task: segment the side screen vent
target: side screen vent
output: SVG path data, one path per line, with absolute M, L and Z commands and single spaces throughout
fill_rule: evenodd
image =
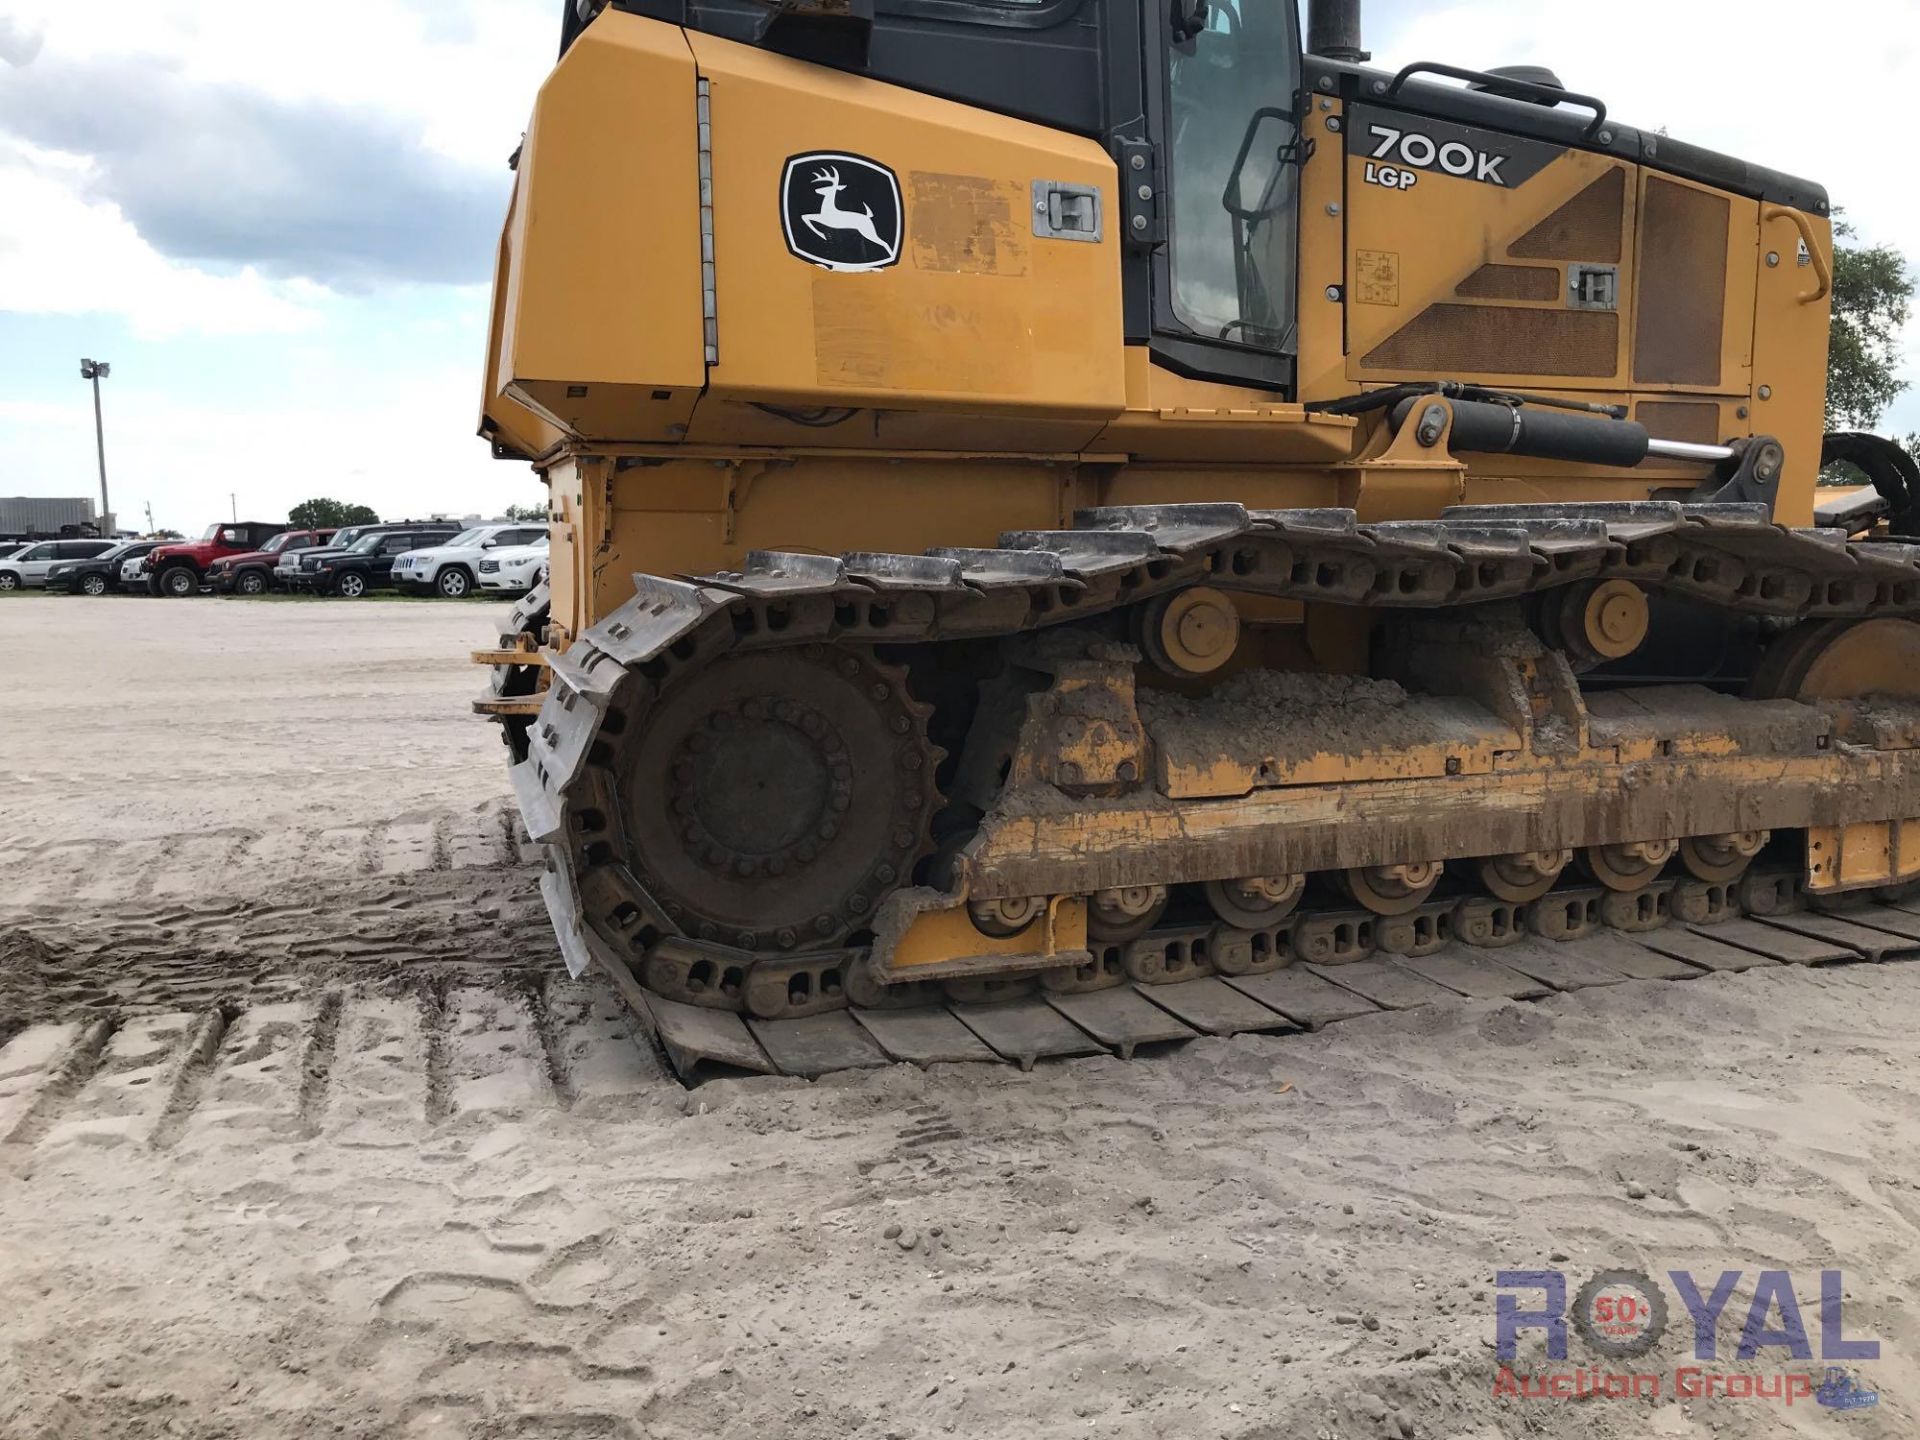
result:
M 1550 302 L 1560 298 L 1560 271 L 1555 268 L 1487 264 L 1459 284 L 1456 293 L 1461 298 L 1518 301 Z
M 1654 438 L 1704 445 L 1719 445 L 1726 438 L 1720 434 L 1721 414 L 1719 404 L 1710 402 L 1642 401 L 1636 406 L 1635 417 Z
M 1615 167 L 1509 247 L 1508 254 L 1516 259 L 1581 260 L 1616 264 L 1621 262 L 1627 170 Z
M 1726 296 L 1731 203 L 1727 197 L 1656 178 L 1648 178 L 1643 207 L 1639 294 L 1633 371 L 1637 383 L 1715 386 L 1720 385 Z
M 1610 377 L 1617 371 L 1619 344 L 1619 316 L 1611 312 L 1437 304 L 1365 357 L 1366 369 L 1463 375 L 1518 374 L 1533 376 Z

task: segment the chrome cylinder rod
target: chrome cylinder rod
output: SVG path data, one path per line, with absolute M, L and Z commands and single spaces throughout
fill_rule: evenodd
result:
M 1729 447 L 1658 439 L 1650 439 L 1648 443 L 1648 456 L 1652 458 L 1707 464 L 1720 464 L 1736 458 L 1736 452 Z

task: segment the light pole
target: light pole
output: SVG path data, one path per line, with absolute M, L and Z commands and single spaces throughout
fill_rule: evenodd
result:
M 100 387 L 100 382 L 110 376 L 111 371 L 108 363 L 85 359 L 81 361 L 81 377 L 92 382 L 96 424 L 96 435 L 101 491 L 101 527 L 110 532 L 112 519 L 104 452 L 104 435 Z

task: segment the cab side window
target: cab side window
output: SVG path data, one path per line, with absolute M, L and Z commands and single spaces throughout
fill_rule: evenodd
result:
M 1168 92 L 1172 124 L 1171 245 L 1172 308 L 1176 317 L 1192 334 L 1210 340 L 1280 352 L 1291 348 L 1296 228 L 1295 200 L 1302 149 L 1290 109 L 1298 66 L 1293 5 L 1272 0 L 1241 0 L 1204 9 L 1202 27 L 1170 47 Z

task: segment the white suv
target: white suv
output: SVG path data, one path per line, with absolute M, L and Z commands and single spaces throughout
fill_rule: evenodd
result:
M 392 573 L 393 585 L 403 593 L 436 593 L 447 599 L 466 598 L 473 591 L 482 560 L 505 548 L 520 547 L 545 540 L 548 533 L 546 525 L 498 524 L 474 527 L 437 546 L 404 554 L 395 561 Z
M 98 539 L 49 541 L 31 545 L 0 561 L 0 591 L 14 591 L 24 588 L 45 588 L 47 574 L 56 562 L 95 559 L 118 546 L 122 542 Z
M 538 542 L 521 546 L 497 549 L 478 563 L 478 582 L 484 590 L 518 595 L 529 591 L 545 577 L 549 554 L 548 538 L 543 536 Z

